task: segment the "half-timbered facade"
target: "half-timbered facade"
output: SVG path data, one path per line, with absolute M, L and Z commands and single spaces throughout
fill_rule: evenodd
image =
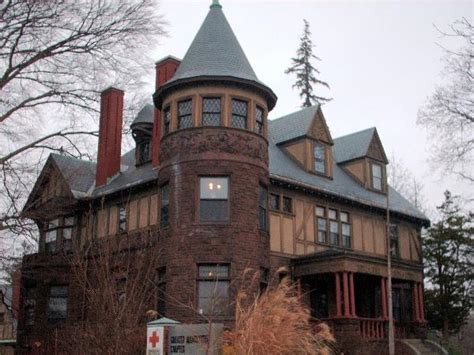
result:
M 388 161 L 376 129 L 372 128 L 333 139 L 321 105 L 315 105 L 274 120 L 268 120 L 268 114 L 276 104 L 276 94 L 257 78 L 226 19 L 218 2 L 214 2 L 205 20 L 182 61 L 170 55 L 156 64 L 156 91 L 151 104 L 142 109 L 130 127 L 137 148 L 121 154 L 123 91 L 109 87 L 101 96 L 100 132 L 97 163 L 54 154 L 49 157 L 24 209 L 24 214 L 36 222 L 40 230 L 39 253 L 26 256 L 23 261 L 22 298 L 18 337 L 23 349 L 30 349 L 46 329 L 53 329 L 66 322 L 84 321 L 86 315 L 80 291 L 73 285 L 64 254 L 82 253 L 93 240 L 111 238 L 134 238 L 144 233 L 155 238 L 163 253 L 157 266 L 156 308 L 161 315 L 186 322 L 201 319 L 188 309 L 190 304 L 202 315 L 216 310 L 216 317 L 231 325 L 233 317 L 231 304 L 248 268 L 260 272 L 263 285 L 279 270 L 299 282 L 302 298 L 310 306 L 315 322 L 322 319 L 330 324 L 341 344 L 350 337 L 381 341 L 387 337 L 388 304 L 387 289 L 387 253 L 392 255 L 393 311 L 398 336 L 406 337 L 417 333 L 424 322 L 422 279 L 423 275 L 420 229 L 430 223 L 425 216 L 387 184 L 386 172 Z M 217 304 L 211 307 L 210 300 L 217 283 Z M 387 203 L 391 220 L 387 228 Z

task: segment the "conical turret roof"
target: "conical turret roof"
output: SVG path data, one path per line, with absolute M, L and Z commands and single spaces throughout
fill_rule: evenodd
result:
M 171 87 L 180 83 L 199 80 L 222 80 L 237 81 L 246 84 L 252 84 L 264 92 L 269 100 L 269 105 L 271 109 L 276 101 L 276 97 L 272 90 L 259 81 L 225 16 L 222 10 L 222 6 L 217 2 L 213 2 L 209 12 L 196 35 L 175 74 L 155 95 L 158 96 Z

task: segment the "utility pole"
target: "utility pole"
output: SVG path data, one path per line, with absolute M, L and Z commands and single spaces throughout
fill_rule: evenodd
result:
M 392 295 L 392 279 L 391 260 L 390 237 L 390 223 L 389 200 L 389 191 L 387 185 L 386 210 L 386 233 L 387 255 L 387 291 L 388 313 L 388 322 L 389 320 L 388 329 L 389 355 L 395 355 L 394 330 L 393 318 Z

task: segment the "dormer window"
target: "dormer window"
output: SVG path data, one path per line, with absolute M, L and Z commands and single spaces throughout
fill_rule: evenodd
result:
M 378 164 L 374 163 L 371 164 L 372 178 L 372 188 L 376 190 L 382 190 L 382 185 L 383 187 L 382 180 L 382 166 Z
M 189 99 L 187 100 L 179 101 L 178 104 L 178 129 L 188 128 L 193 126 L 192 117 L 192 101 L 193 100 Z
M 171 122 L 171 113 L 170 106 L 168 106 L 164 108 L 163 113 L 163 134 L 165 135 L 169 133 L 170 132 Z
M 219 126 L 221 123 L 221 97 L 205 97 L 202 101 L 202 126 Z
M 148 140 L 143 140 L 143 141 L 137 144 L 138 153 L 137 158 L 137 163 L 138 165 L 143 164 L 149 161 L 150 161 L 150 141 Z
M 314 171 L 318 173 L 326 175 L 326 148 L 322 145 L 318 144 L 316 145 L 315 145 L 313 149 L 314 159 Z
M 260 134 L 263 134 L 264 118 L 264 109 L 258 106 L 256 107 L 255 120 L 255 131 Z
M 246 101 L 239 100 L 235 99 L 232 99 L 232 118 L 231 123 L 232 127 L 237 128 L 245 129 L 247 125 L 247 121 L 248 105 Z

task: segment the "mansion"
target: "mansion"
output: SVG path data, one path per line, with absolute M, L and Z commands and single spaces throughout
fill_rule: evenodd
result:
M 39 251 L 23 259 L 18 343 L 26 354 L 33 350 L 35 342 L 41 341 L 45 331 L 72 322 L 84 321 L 88 313 L 80 311 L 84 301 L 73 282 L 63 255 L 84 253 L 93 240 L 115 238 L 139 240 L 137 236 L 145 234 L 154 238 L 161 252 L 156 265 L 156 302 L 153 306 L 159 315 L 183 322 L 199 322 L 199 316 L 213 313 L 216 319 L 231 325 L 234 315 L 232 302 L 241 286 L 255 293 L 273 280 L 278 272 L 298 283 L 302 299 L 309 305 L 315 324 L 322 320 L 329 324 L 340 347 L 348 349 L 362 342 L 384 343 L 387 339 L 388 309 L 392 306 L 397 338 L 417 337 L 424 329 L 423 272 L 420 230 L 429 224 L 427 217 L 387 184 L 387 158 L 376 128 L 370 128 L 341 137 L 332 137 L 322 106 L 318 104 L 270 121 L 267 116 L 277 103 L 275 92 L 258 79 L 224 15 L 220 4 L 215 0 L 183 59 L 169 56 L 156 63 L 156 89 L 152 101 L 140 111 L 130 127 L 136 147 L 126 153 L 121 150 L 123 123 L 123 91 L 114 87 L 102 91 L 97 163 L 55 154 L 49 156 L 24 208 L 23 214 L 37 223 L 40 231 Z M 393 303 L 389 305 L 387 290 L 387 253 L 392 257 Z M 242 285 L 243 276 L 247 269 L 258 271 L 261 279 L 254 285 Z M 189 304 L 199 312 L 190 313 Z M 387 229 L 387 203 L 390 223 Z

